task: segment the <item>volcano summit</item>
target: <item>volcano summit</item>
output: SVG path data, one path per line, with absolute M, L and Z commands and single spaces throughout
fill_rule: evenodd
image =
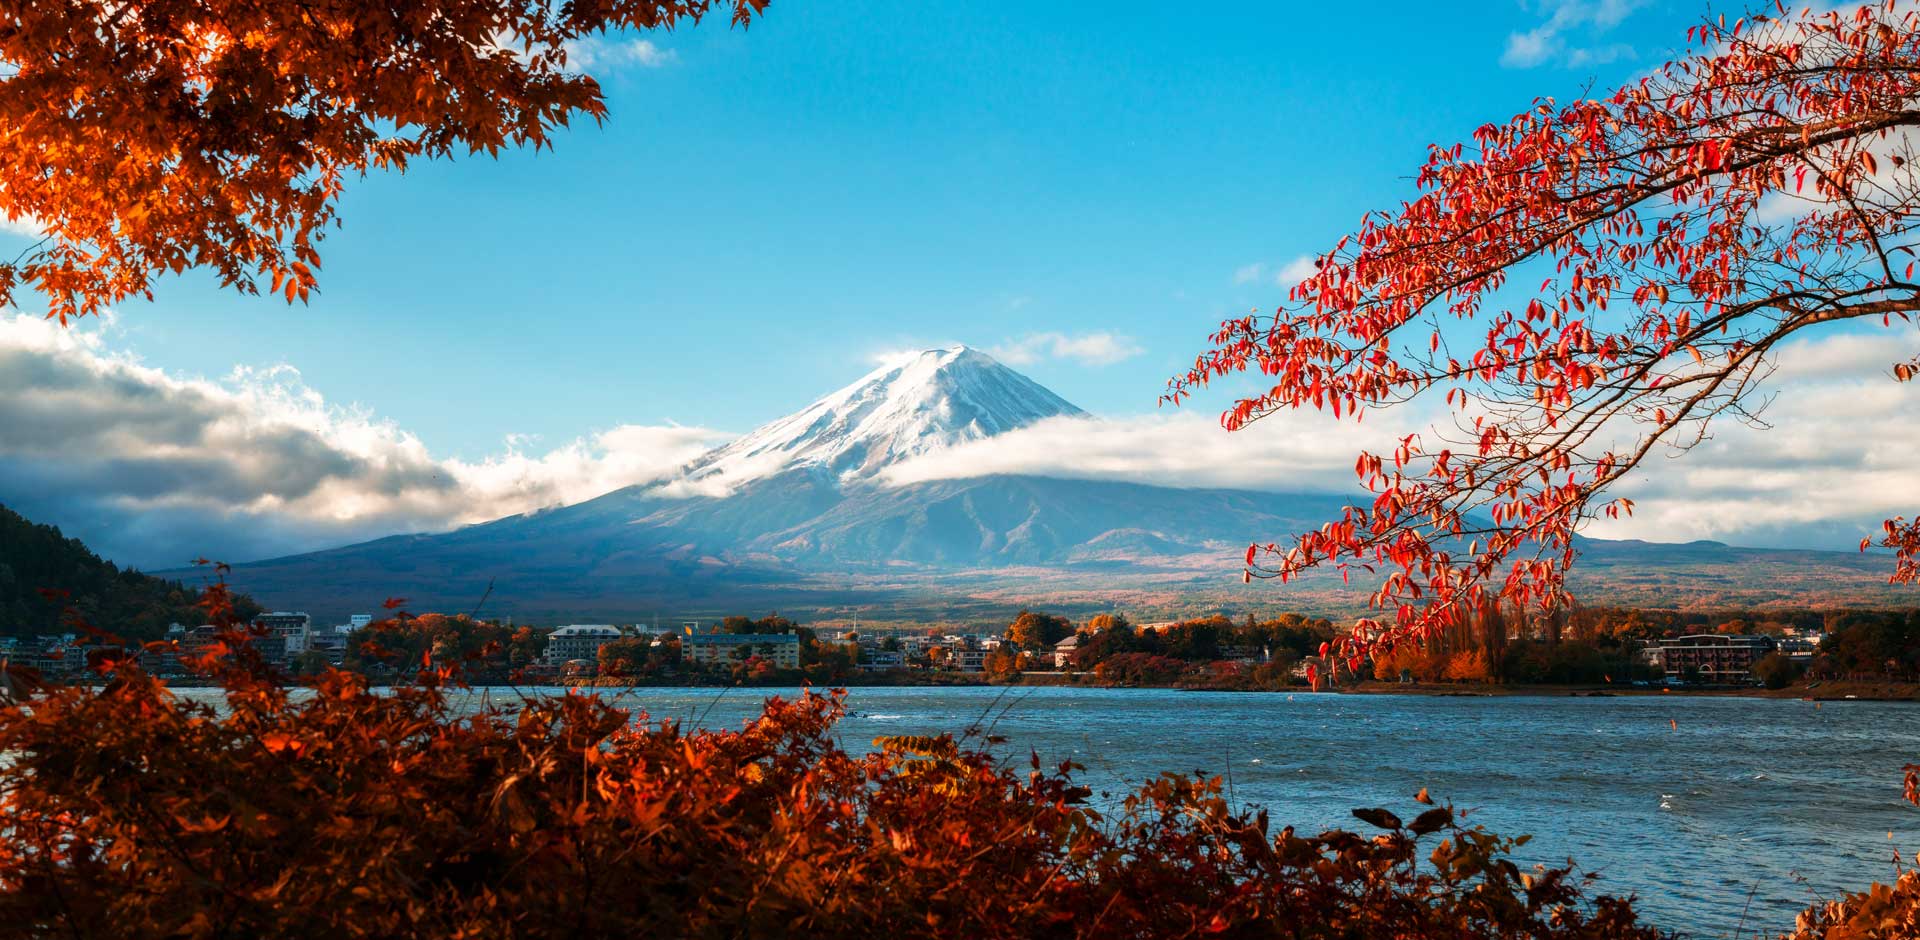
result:
M 330 615 L 375 608 L 386 597 L 405 597 L 413 610 L 467 610 L 486 595 L 486 612 L 539 620 L 576 617 L 628 620 L 774 609 L 799 614 L 863 607 L 873 616 L 954 617 L 1037 604 L 1094 609 L 1123 602 L 1138 610 L 1286 603 L 1305 609 L 1354 610 L 1364 595 L 1336 578 L 1249 598 L 1240 582 L 1240 554 L 1249 540 L 1282 538 L 1334 519 L 1352 495 L 1189 488 L 1012 474 L 965 476 L 965 466 L 948 468 L 948 478 L 895 484 L 886 471 L 907 461 L 938 460 L 949 449 L 1049 421 L 1096 420 L 1053 392 L 977 350 L 957 346 L 917 353 L 882 366 L 832 394 L 696 458 L 668 478 L 618 489 L 592 499 L 438 533 L 399 535 L 334 549 L 235 566 L 232 584 L 270 603 Z M 1835 553 L 1590 542 L 1582 573 L 1666 593 L 1710 577 L 1724 600 L 1763 601 L 1720 574 L 1731 567 L 1786 584 L 1796 576 L 1859 579 L 1859 559 Z M 1659 584 L 1642 583 L 1657 568 Z

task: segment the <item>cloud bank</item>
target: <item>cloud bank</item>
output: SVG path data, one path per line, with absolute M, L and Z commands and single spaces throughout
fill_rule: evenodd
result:
M 623 425 L 543 450 L 510 438 L 500 453 L 476 462 L 434 456 L 417 437 L 362 410 L 330 404 L 287 367 L 239 369 L 219 381 L 178 377 L 106 350 L 96 326 L 64 329 L 35 318 L 0 318 L 0 500 L 33 519 L 54 523 L 121 564 L 171 568 L 199 555 L 241 562 L 398 533 L 437 530 L 594 497 L 628 485 L 659 483 L 727 435 L 699 427 Z M 1890 364 L 1920 354 L 1920 332 L 1908 330 L 1840 333 L 1786 347 L 1765 429 L 1720 420 L 1705 443 L 1671 460 L 1656 457 L 1618 492 L 1638 501 L 1636 517 L 1592 526 L 1593 536 L 1671 541 L 1710 538 L 1747 545 L 1850 549 L 1883 518 L 1920 512 L 1920 479 L 1911 459 L 1920 436 L 1920 386 L 1893 383 Z M 1235 435 L 1221 430 L 1208 403 L 1125 419 L 1059 418 L 898 464 L 883 477 L 893 485 L 990 474 L 1025 474 L 1183 486 L 1361 494 L 1352 473 L 1353 458 L 1361 449 L 1384 450 L 1400 435 L 1429 427 L 1432 412 L 1376 413 L 1359 425 L 1315 413 L 1276 414 Z
M 55 523 L 114 561 L 144 567 L 178 566 L 198 554 L 239 562 L 400 532 L 437 530 L 596 496 L 616 488 L 660 479 L 726 436 L 704 428 L 625 425 L 537 453 L 511 438 L 502 452 L 479 462 L 434 457 L 418 438 L 362 410 L 330 405 L 289 367 L 238 369 L 221 381 L 180 378 L 106 351 L 98 332 L 17 316 L 0 319 L 0 500 L 37 521 Z
M 1920 513 L 1920 476 L 1913 459 L 1920 437 L 1920 387 L 1893 381 L 1890 365 L 1920 353 L 1920 334 L 1905 330 L 1836 334 L 1788 345 L 1779 357 L 1781 368 L 1773 383 L 1780 395 L 1759 415 L 1764 427 L 1716 420 L 1711 438 L 1686 453 L 1655 454 L 1620 492 L 1638 503 L 1634 519 L 1596 523 L 1590 534 L 1612 538 L 1641 538 L 1675 541 L 1704 538 L 1745 545 L 1851 550 L 1887 517 Z
M 1689 452 L 1658 455 L 1614 492 L 1637 501 L 1633 518 L 1597 522 L 1586 531 L 1596 537 L 1675 541 L 1714 539 L 1741 545 L 1851 550 L 1885 518 L 1920 513 L 1920 476 L 1912 461 L 1920 436 L 1920 384 L 1898 384 L 1891 378 L 1891 364 L 1920 354 L 1920 334 L 1905 332 L 1842 333 L 1788 345 L 1772 386 L 1779 396 L 1760 414 L 1765 426 L 1749 426 L 1728 418 L 1715 421 L 1710 438 Z M 1127 419 L 1060 418 L 902 463 L 883 477 L 894 485 L 991 474 L 1029 474 L 1067 478 L 1133 481 L 1176 486 L 1347 493 L 1362 497 L 1351 467 L 1360 450 L 1386 453 L 1401 434 L 1431 430 L 1434 413 L 1375 413 L 1359 425 L 1315 413 L 1277 413 L 1236 434 L 1223 431 L 1203 404 L 1184 411 Z
M 1381 426 L 1333 422 L 1330 417 L 1306 413 L 1273 415 L 1244 432 L 1230 434 L 1221 429 L 1214 414 L 1189 411 L 1120 419 L 1058 416 L 1012 431 L 904 461 L 882 473 L 882 481 L 894 485 L 998 474 L 1025 474 L 1076 479 L 1124 481 L 1183 487 L 1216 487 L 1286 491 L 1343 491 L 1356 489 L 1353 465 L 1356 453 L 1386 432 Z

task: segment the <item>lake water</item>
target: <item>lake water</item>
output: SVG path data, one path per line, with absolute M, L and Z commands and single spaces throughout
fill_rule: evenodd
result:
M 1920 705 L 1703 697 L 1436 697 L 1055 688 L 967 688 L 854 688 L 841 732 L 845 748 L 863 752 L 876 734 L 960 732 L 1000 700 L 996 732 L 1010 739 L 1005 749 L 1023 759 L 1029 746 L 1051 761 L 1069 757 L 1089 767 L 1083 780 L 1097 789 L 1117 790 L 1166 770 L 1231 771 L 1237 801 L 1269 807 L 1275 824 L 1311 831 L 1333 826 L 1365 828 L 1348 814 L 1355 807 L 1386 806 L 1407 818 L 1419 787 L 1474 812 L 1472 819 L 1506 835 L 1534 834 L 1525 862 L 1573 859 L 1602 875 L 1602 891 L 1637 894 L 1653 923 L 1700 937 L 1733 937 L 1751 893 L 1742 936 L 1785 930 L 1808 901 L 1891 877 L 1893 851 L 1920 852 L 1920 811 L 1900 801 L 1900 766 L 1920 759 Z M 620 696 L 631 707 L 712 727 L 735 727 L 775 690 L 639 689 Z

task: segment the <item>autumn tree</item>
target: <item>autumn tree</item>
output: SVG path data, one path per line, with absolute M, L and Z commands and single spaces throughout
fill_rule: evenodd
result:
M 1498 837 L 1420 791 L 1410 820 L 1378 807 L 1355 811 L 1366 829 L 1305 835 L 1231 802 L 1221 780 L 1167 774 L 1095 806 L 1071 763 L 1012 762 L 945 735 L 884 737 L 864 756 L 842 749 L 842 698 L 773 699 L 737 729 L 697 729 L 626 712 L 593 695 L 537 696 L 479 705 L 433 678 L 383 691 L 348 673 L 328 672 L 301 696 L 252 675 L 227 676 L 222 702 L 179 696 L 136 669 L 116 670 L 104 686 L 47 686 L 28 705 L 0 700 L 0 923 L 15 937 L 475 938 L 485 940 L 603 937 L 1157 938 L 1201 935 L 1656 940 L 1628 898 L 1588 895 L 1593 885 L 1568 867 L 1521 866 L 1518 840 Z
M 375 674 L 411 670 L 423 662 L 456 670 L 470 679 L 501 679 L 532 661 L 541 649 L 541 640 L 527 628 L 515 630 L 490 621 L 477 620 L 468 615 L 424 614 L 416 617 L 402 613 L 356 632 L 348 644 L 345 665 Z
M 734 634 L 779 634 L 795 632 L 799 629 L 795 622 L 776 613 L 771 613 L 764 617 L 756 619 L 738 615 L 733 615 L 723 618 L 719 632 Z
M 1017 677 L 1020 671 L 1018 657 L 1014 651 L 1003 645 L 992 650 L 984 659 L 983 670 L 991 679 L 1004 680 Z
M 651 649 L 649 640 L 631 637 L 625 637 L 601 645 L 597 652 L 597 663 L 601 675 L 626 677 L 636 675 L 644 670 L 648 662 Z
M 1250 373 L 1261 385 L 1222 414 L 1226 430 L 1240 432 L 1275 412 L 1315 408 L 1355 422 L 1371 412 L 1441 407 L 1449 419 L 1357 458 L 1356 473 L 1375 496 L 1317 530 L 1247 549 L 1247 576 L 1291 580 L 1315 569 L 1370 570 L 1380 578 L 1371 600 L 1387 622 L 1365 621 L 1337 650 L 1349 669 L 1358 669 L 1370 647 L 1394 636 L 1429 636 L 1498 598 L 1534 611 L 1564 609 L 1577 529 L 1594 518 L 1632 512 L 1610 489 L 1651 455 L 1699 442 L 1717 422 L 1753 419 L 1768 398 L 1767 377 L 1796 351 L 1793 342 L 1839 328 L 1910 330 L 1920 297 L 1912 266 L 1920 185 L 1912 159 L 1920 111 L 1920 10 L 1892 2 L 1833 12 L 1710 21 L 1690 32 L 1691 53 L 1608 95 L 1562 103 L 1544 98 L 1510 120 L 1477 128 L 1469 143 L 1433 147 L 1417 176 L 1417 195 L 1394 210 L 1372 213 L 1321 257 L 1277 311 L 1226 320 L 1189 371 L 1170 382 L 1167 399 L 1181 403 L 1211 382 Z M 1888 520 L 1878 543 L 1894 551 L 1894 581 L 1920 579 L 1920 521 Z M 1920 361 L 1889 363 L 1889 378 L 1904 381 L 1920 372 Z
M 1075 632 L 1072 623 L 1065 618 L 1055 615 L 1023 610 L 1009 626 L 1006 636 L 1010 642 L 1022 649 L 1032 651 L 1050 650 L 1054 645 Z
M 11 304 L 22 286 L 38 291 L 62 321 L 150 291 L 158 276 L 204 266 L 226 286 L 256 294 L 262 281 L 289 300 L 307 298 L 317 281 L 323 232 L 337 223 L 337 202 L 348 180 L 375 170 L 405 170 L 412 161 L 530 146 L 551 148 L 555 134 L 577 116 L 601 121 L 608 113 L 599 83 L 569 63 L 578 43 L 611 31 L 668 29 L 720 13 L 743 27 L 769 0 L 410 0 L 406 3 L 342 0 L 263 3 L 246 0 L 129 0 L 8 4 L 0 14 L 0 213 L 43 234 L 24 254 L 0 263 L 0 306 Z

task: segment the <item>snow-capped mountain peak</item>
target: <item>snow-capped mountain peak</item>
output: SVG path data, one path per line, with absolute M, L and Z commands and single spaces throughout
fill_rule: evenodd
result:
M 869 478 L 891 463 L 964 442 L 989 437 L 1054 416 L 1084 413 L 1051 391 L 974 348 L 957 346 L 931 350 L 890 361 L 849 385 L 784 418 L 773 421 L 689 463 L 678 481 L 704 491 L 725 491 L 746 482 L 806 467 L 829 475 L 844 483 Z

